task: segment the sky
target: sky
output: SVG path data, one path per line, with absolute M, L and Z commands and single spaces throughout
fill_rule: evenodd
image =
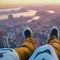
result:
M 22 4 L 60 4 L 60 0 L 0 0 L 0 6 L 3 5 L 7 5 L 16 4 L 16 5 L 20 4 L 24 5 Z

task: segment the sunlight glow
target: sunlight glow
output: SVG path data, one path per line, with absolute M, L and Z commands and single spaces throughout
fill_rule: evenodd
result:
M 31 23 L 33 21 L 38 21 L 40 18 L 40 16 L 36 16 L 31 19 L 27 21 L 27 23 Z
M 6 15 L 0 15 L 0 20 L 8 19 L 8 16 Z
M 26 21 L 29 23 L 33 21 L 31 20 Z
M 16 13 L 12 14 L 13 16 L 13 18 L 22 17 L 20 16 L 27 17 L 33 17 L 36 13 L 38 11 L 34 10 L 28 10 L 28 12 Z M 0 15 L 0 20 L 2 20 L 7 19 L 9 14 L 4 14 L 6 15 Z M 14 9 L 6 9 L 5 11 L 16 10 Z M 19 9 L 17 8 L 16 8 L 17 10 Z M 1 9 L 0 11 L 1 13 Z M 4 11 L 4 10 L 3 9 L 3 11 Z
M 40 19 L 40 17 L 38 16 L 35 16 L 35 17 L 31 19 L 36 21 Z
M 19 13 L 13 14 L 13 16 L 14 18 L 22 16 L 25 17 L 30 16 L 31 17 L 35 15 L 37 11 L 33 10 L 29 10 L 28 12 Z

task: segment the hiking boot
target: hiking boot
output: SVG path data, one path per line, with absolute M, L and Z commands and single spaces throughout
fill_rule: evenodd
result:
M 49 38 L 53 37 L 54 35 L 58 40 L 59 38 L 59 30 L 57 26 L 55 25 L 51 28 L 50 33 L 50 37 Z
M 27 28 L 26 26 L 23 32 L 23 37 L 26 38 L 34 36 L 33 35 L 31 28 L 27 26 Z

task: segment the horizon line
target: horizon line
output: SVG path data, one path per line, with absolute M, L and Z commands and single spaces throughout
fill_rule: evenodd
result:
M 6 6 L 8 7 L 12 7 L 17 6 L 15 7 L 19 6 L 23 6 L 21 7 L 26 6 L 35 6 L 46 5 L 60 5 L 60 4 L 40 4 L 34 3 L 36 4 L 30 3 L 32 4 L 0 4 L 0 7 L 6 7 Z

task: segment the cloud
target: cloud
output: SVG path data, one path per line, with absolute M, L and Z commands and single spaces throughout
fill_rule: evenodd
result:
M 52 10 L 51 10 L 47 10 L 45 11 L 52 14 L 56 12 Z

